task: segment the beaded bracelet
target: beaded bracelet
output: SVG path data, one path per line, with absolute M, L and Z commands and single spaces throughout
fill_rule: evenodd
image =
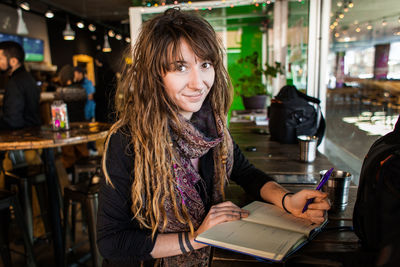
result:
M 287 210 L 284 204 L 284 202 L 285 198 L 289 195 L 293 195 L 295 193 L 289 192 L 287 192 L 287 194 L 286 192 L 282 198 L 282 206 L 285 211 L 290 214 L 291 214 L 291 212 Z

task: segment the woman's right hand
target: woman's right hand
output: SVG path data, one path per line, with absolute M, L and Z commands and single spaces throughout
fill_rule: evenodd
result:
M 213 206 L 211 208 L 207 215 L 198 229 L 196 230 L 195 235 L 196 236 L 201 233 L 220 223 L 225 222 L 238 220 L 245 217 L 248 217 L 249 211 L 241 209 L 230 201 L 226 201 Z

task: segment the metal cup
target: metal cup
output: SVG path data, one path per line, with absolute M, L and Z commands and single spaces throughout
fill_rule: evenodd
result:
M 329 198 L 331 202 L 331 211 L 344 211 L 348 203 L 348 200 L 350 183 L 352 179 L 352 175 L 348 172 L 337 170 L 332 172 L 332 173 L 326 184 L 323 186 L 322 191 L 327 192 Z M 322 170 L 324 171 L 319 171 L 321 179 L 327 170 Z
M 312 162 L 315 160 L 317 147 L 318 137 L 314 136 L 310 136 L 302 135 L 297 137 L 299 142 L 300 152 L 300 161 L 307 162 Z

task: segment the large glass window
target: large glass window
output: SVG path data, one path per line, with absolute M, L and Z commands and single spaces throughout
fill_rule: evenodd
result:
M 344 59 L 344 74 L 349 77 L 366 78 L 372 78 L 373 76 L 375 48 L 371 46 L 370 48 L 350 50 L 346 51 Z
M 388 63 L 388 73 L 387 78 L 390 79 L 400 79 L 400 42 L 393 42 L 395 43 L 391 43 L 390 48 Z

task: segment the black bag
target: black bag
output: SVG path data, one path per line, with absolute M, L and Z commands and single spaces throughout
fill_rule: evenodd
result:
M 385 266 L 392 266 L 391 264 L 398 264 L 400 259 L 400 116 L 394 131 L 378 139 L 371 147 L 364 160 L 360 176 L 360 180 L 353 215 L 353 224 L 356 235 L 359 237 L 363 248 L 368 251 L 376 254 L 378 258 L 386 254 Z
M 283 143 L 293 144 L 297 143 L 297 136 L 301 135 L 316 136 L 318 137 L 318 146 L 322 141 L 325 130 L 325 121 L 323 117 L 319 106 L 320 100 L 309 96 L 297 90 L 295 86 L 285 85 L 280 91 L 276 97 L 272 101 L 268 111 L 269 123 L 269 130 L 271 135 L 271 139 Z M 308 102 L 314 103 L 317 107 L 316 108 Z

